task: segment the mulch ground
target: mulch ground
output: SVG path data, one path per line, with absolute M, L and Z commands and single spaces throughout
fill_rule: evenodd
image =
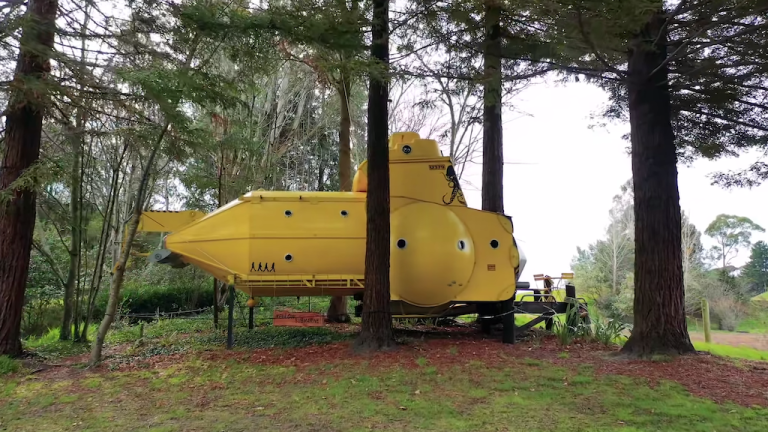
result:
M 357 354 L 349 341 L 332 344 L 291 349 L 265 349 L 228 351 L 221 349 L 205 352 L 159 355 L 130 364 L 120 364 L 118 370 L 123 371 L 167 368 L 192 356 L 213 363 L 231 360 L 251 364 L 296 367 L 300 377 L 304 369 L 326 364 L 361 366 L 365 363 L 380 371 L 390 367 L 419 368 L 418 359 L 426 360 L 428 365 L 441 369 L 465 364 L 470 361 L 477 361 L 492 367 L 515 367 L 514 359 L 534 359 L 574 370 L 581 365 L 591 365 L 597 375 L 620 375 L 645 379 L 652 387 L 664 379 L 682 384 L 692 395 L 711 399 L 718 403 L 731 402 L 741 405 L 768 407 L 768 363 L 741 360 L 737 362 L 703 353 L 657 361 L 628 359 L 619 355 L 618 350 L 595 343 L 576 343 L 568 347 L 561 346 L 553 336 L 542 336 L 519 342 L 513 345 L 502 344 L 499 336 L 485 337 L 475 329 L 461 327 L 429 331 L 417 330 L 397 333 L 401 340 L 406 335 L 405 341 L 391 351 Z M 57 378 L 85 373 L 105 373 L 111 368 L 108 361 L 98 367 L 87 371 L 68 367 L 57 368 L 40 374 Z M 336 367 L 336 371 L 345 371 L 344 367 Z M 568 353 L 567 358 L 561 358 L 564 351 Z

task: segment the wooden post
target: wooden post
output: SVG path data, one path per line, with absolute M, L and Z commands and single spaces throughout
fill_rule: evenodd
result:
M 710 322 L 710 317 L 708 301 L 706 299 L 702 299 L 702 311 L 704 330 L 705 340 L 707 343 L 711 343 Z
M 229 285 L 228 312 L 227 335 L 227 349 L 232 349 L 234 342 L 233 328 L 234 320 L 234 304 L 235 294 L 234 285 Z

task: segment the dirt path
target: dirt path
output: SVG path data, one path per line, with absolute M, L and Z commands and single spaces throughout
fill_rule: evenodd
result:
M 768 334 L 741 333 L 733 332 L 711 332 L 712 342 L 716 344 L 729 345 L 739 347 L 749 347 L 768 351 Z M 693 342 L 704 341 L 704 333 L 691 331 L 689 334 Z

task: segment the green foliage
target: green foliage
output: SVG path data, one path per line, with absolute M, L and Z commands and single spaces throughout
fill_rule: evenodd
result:
M 121 292 L 121 298 L 123 302 L 124 313 L 153 315 L 158 310 L 162 313 L 200 309 L 212 307 L 214 300 L 213 285 L 213 279 L 202 271 L 191 266 L 181 269 L 170 269 L 166 267 L 157 265 L 150 265 L 131 273 Z M 95 316 L 101 316 L 106 309 L 108 294 L 104 289 L 97 298 Z
M 745 280 L 748 285 L 749 292 L 754 295 L 758 295 L 768 291 L 768 243 L 761 241 L 757 241 L 752 247 L 749 261 L 742 269 L 741 275 Z
M 20 368 L 20 363 L 16 360 L 4 355 L 0 355 L 0 376 L 11 374 L 17 372 Z
M 738 252 L 740 247 L 750 247 L 752 232 L 765 232 L 764 228 L 755 223 L 750 219 L 746 217 L 726 214 L 719 214 L 710 224 L 705 230 L 705 234 L 715 239 L 718 245 L 711 247 L 712 259 L 716 264 L 720 264 L 724 272 L 729 262 Z
M 63 314 L 63 287 L 61 282 L 50 269 L 49 265 L 40 254 L 33 251 L 31 257 L 22 320 L 22 337 L 37 336 L 44 334 L 50 329 L 61 325 Z
M 241 328 L 237 329 L 235 336 L 235 347 L 247 349 L 282 348 L 292 348 L 313 345 L 327 344 L 350 339 L 353 333 L 342 333 L 324 327 L 312 328 L 272 327 L 261 327 L 253 331 Z M 220 332 L 200 336 L 196 341 L 205 345 L 222 346 L 226 344 L 226 334 Z
M 592 319 L 592 339 L 607 346 L 613 345 L 619 343 L 619 344 L 628 336 L 624 333 L 629 330 L 630 326 L 618 320 L 612 319 Z

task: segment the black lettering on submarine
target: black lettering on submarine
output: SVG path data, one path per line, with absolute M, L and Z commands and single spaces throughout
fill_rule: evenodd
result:
M 442 170 L 446 169 L 446 166 L 442 164 L 438 164 L 440 165 L 429 165 L 429 169 L 432 170 Z
M 275 262 L 271 263 L 271 268 L 268 262 L 263 263 L 263 265 L 260 261 L 258 264 L 258 268 L 256 267 L 256 263 L 252 262 L 250 271 L 253 272 L 275 272 Z

